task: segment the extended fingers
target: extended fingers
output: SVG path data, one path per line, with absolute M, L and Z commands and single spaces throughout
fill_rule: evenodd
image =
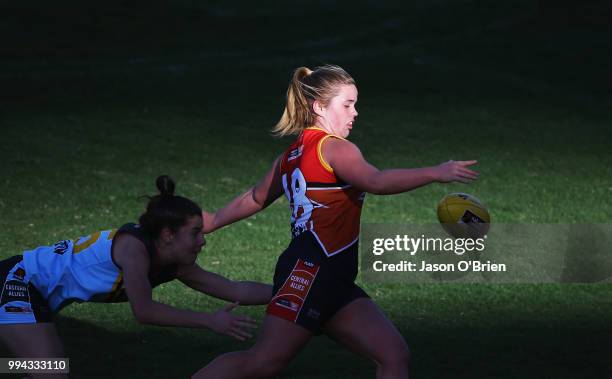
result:
M 478 161 L 476 160 L 469 160 L 465 161 L 456 161 L 454 162 L 464 167 L 473 165 L 478 163 Z
M 257 328 L 257 324 L 255 320 L 254 320 L 248 316 L 239 315 L 235 315 L 232 319 L 228 334 L 232 337 L 238 340 L 243 341 L 253 337 L 252 333 L 249 332 L 248 329 L 253 329 Z
M 460 171 L 460 173 L 463 177 L 475 180 L 478 178 L 479 174 L 478 172 L 469 169 L 463 168 Z
M 227 312 L 231 312 L 234 309 L 239 306 L 239 303 L 237 302 L 233 302 L 228 304 L 223 307 L 223 310 Z
M 474 160 L 458 161 L 450 160 L 445 163 L 438 166 L 440 174 L 440 178 L 438 180 L 445 183 L 455 181 L 463 183 L 467 183 L 466 184 L 478 179 L 479 173 L 468 168 L 468 167 L 478 163 L 478 161 Z
M 243 328 L 250 328 L 252 329 L 257 328 L 258 325 L 257 324 L 254 320 L 248 319 L 244 320 L 234 320 L 232 323 L 233 326 L 237 326 Z
M 240 330 L 232 330 L 227 334 L 237 340 L 242 341 L 244 341 L 249 338 L 253 338 L 251 337 L 253 336 Z
M 235 328 L 230 331 L 230 335 L 235 338 L 241 341 L 252 338 L 253 336 L 252 334 L 242 329 L 238 328 Z
M 255 326 L 248 322 L 244 321 L 234 321 L 231 328 L 229 332 L 230 335 L 235 338 L 242 341 L 253 337 L 253 334 L 246 330 L 248 328 L 255 328 Z
M 458 181 L 462 183 L 469 183 L 475 180 L 477 180 L 479 174 L 475 171 L 468 169 L 463 166 L 456 166 L 456 168 L 454 174 L 454 180 Z

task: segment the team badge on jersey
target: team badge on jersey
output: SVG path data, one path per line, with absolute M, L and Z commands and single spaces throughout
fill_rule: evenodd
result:
M 288 162 L 293 160 L 301 156 L 304 148 L 304 146 L 302 145 L 297 148 L 290 151 L 288 155 L 287 160 Z
M 54 249 L 54 253 L 57 254 L 62 255 L 68 250 L 70 245 L 68 240 L 64 240 L 56 242 L 53 247 Z

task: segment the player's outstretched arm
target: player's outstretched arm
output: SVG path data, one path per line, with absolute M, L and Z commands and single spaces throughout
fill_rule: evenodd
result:
M 338 177 L 344 181 L 364 191 L 376 194 L 394 194 L 404 192 L 435 182 L 456 182 L 468 183 L 477 179 L 478 173 L 468 168 L 478 162 L 474 160 L 468 161 L 448 161 L 437 166 L 411 169 L 394 169 L 380 170 L 366 161 L 357 146 L 347 140 L 329 139 L 323 146 L 323 155 Z
M 249 281 L 233 281 L 215 273 L 204 270 L 196 263 L 189 266 L 180 266 L 177 272 L 177 278 L 186 285 L 200 292 L 225 300 L 232 302 L 236 302 L 242 305 L 256 305 L 267 304 L 270 300 L 272 296 L 272 286 L 267 284 Z
M 214 213 L 203 212 L 203 229 L 204 233 L 210 233 L 217 229 L 250 216 L 264 209 L 280 196 L 283 192 L 280 176 L 280 156 L 274 162 L 271 168 L 265 176 L 253 187 L 235 198 L 222 208 Z
M 142 242 L 129 235 L 123 235 L 117 237 L 114 243 L 114 259 L 122 270 L 125 288 L 134 316 L 139 323 L 163 326 L 171 326 L 201 328 L 208 328 L 220 334 L 224 334 L 240 340 L 252 337 L 248 329 L 256 327 L 256 323 L 250 317 L 231 313 L 238 304 L 229 304 L 223 308 L 213 313 L 196 312 L 177 308 L 157 302 L 152 299 L 152 290 L 148 278 L 150 262 L 146 249 Z

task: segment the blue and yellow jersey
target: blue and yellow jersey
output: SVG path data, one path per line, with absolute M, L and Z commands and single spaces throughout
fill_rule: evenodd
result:
M 23 262 L 25 270 L 25 281 L 32 283 L 49 304 L 50 308 L 54 312 L 73 302 L 119 302 L 127 300 L 123 283 L 123 274 L 120 268 L 113 260 L 112 252 L 114 239 L 121 234 L 127 233 L 139 239 L 145 246 L 152 259 L 154 252 L 154 243 L 137 224 L 124 224 L 120 229 L 102 231 L 72 240 L 62 240 L 51 246 L 45 246 L 23 252 Z M 176 271 L 176 266 L 168 266 L 161 269 L 150 269 L 149 278 L 152 287 L 174 279 Z

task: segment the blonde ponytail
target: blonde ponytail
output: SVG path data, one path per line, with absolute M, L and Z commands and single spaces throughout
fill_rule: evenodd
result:
M 299 134 L 307 127 L 314 125 L 316 116 L 312 109 L 313 101 L 318 100 L 324 104 L 328 104 L 331 99 L 337 92 L 338 85 L 345 84 L 355 84 L 353 78 L 340 67 L 332 65 L 326 65 L 317 68 L 313 71 L 306 67 L 299 67 L 294 72 L 287 93 L 286 105 L 282 117 L 272 130 L 273 135 L 280 137 Z
M 299 134 L 302 130 L 313 122 L 311 114 L 309 110 L 310 105 L 304 94 L 302 87 L 304 86 L 302 80 L 313 72 L 308 67 L 299 67 L 294 71 L 293 76 L 288 88 L 287 93 L 286 105 L 282 116 L 280 120 L 273 129 L 273 134 L 280 137 L 295 134 Z

